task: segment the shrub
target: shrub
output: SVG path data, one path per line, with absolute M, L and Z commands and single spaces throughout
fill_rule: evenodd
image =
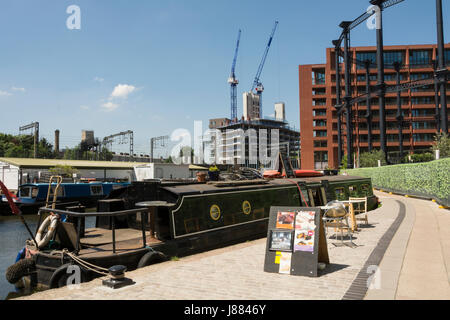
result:
M 418 163 L 425 162 L 433 161 L 434 159 L 434 155 L 431 153 L 424 153 L 420 154 L 414 154 L 410 155 L 411 159 L 412 160 L 409 160 L 409 156 L 406 156 L 404 160 L 404 162 Z
M 366 168 L 343 170 L 350 175 L 372 178 L 372 184 L 376 187 L 412 195 L 431 197 L 437 200 L 447 206 L 450 206 L 450 158 L 446 158 L 425 163 L 405 164 L 396 165 L 371 168 Z
M 360 153 L 360 167 L 362 168 L 373 167 L 377 167 L 378 165 L 378 160 L 381 160 L 381 165 L 386 165 L 385 155 L 383 151 L 381 150 L 375 150 L 371 152 Z

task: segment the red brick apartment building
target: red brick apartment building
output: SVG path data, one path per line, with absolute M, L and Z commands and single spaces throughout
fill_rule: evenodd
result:
M 299 65 L 299 72 L 300 120 L 301 134 L 300 144 L 301 150 L 301 165 L 303 169 L 311 169 L 338 168 L 337 119 L 337 113 L 334 107 L 336 103 L 336 87 L 335 48 L 327 48 L 326 53 L 326 64 L 308 65 Z M 403 126 L 403 149 L 405 153 L 422 152 L 430 147 L 436 132 L 435 105 L 435 96 L 434 85 L 421 88 L 402 91 L 401 96 L 404 119 Z M 386 66 L 385 71 L 385 81 L 387 85 L 396 85 L 396 73 L 394 69 L 389 69 L 395 61 L 401 61 L 404 66 L 401 70 L 401 83 L 433 77 L 433 61 L 436 60 L 437 45 L 409 45 L 405 46 L 385 46 L 384 58 Z M 386 127 L 387 149 L 388 153 L 399 150 L 398 125 L 396 120 L 397 108 L 397 93 L 387 93 L 386 98 Z M 366 102 L 353 105 L 353 120 L 354 124 L 353 139 L 353 147 L 355 152 L 368 152 L 367 133 L 367 121 L 363 116 L 366 112 Z M 351 92 L 352 98 L 366 93 L 366 71 L 364 66 L 354 63 L 351 69 Z M 372 143 L 373 149 L 380 149 L 379 132 L 379 111 L 378 98 L 371 99 L 372 121 Z M 362 61 L 371 60 L 376 64 L 376 47 L 355 47 L 350 49 L 350 55 L 353 61 Z M 342 116 L 342 145 L 343 159 L 346 152 L 346 135 L 345 116 Z M 340 64 L 342 97 L 345 96 L 344 63 Z M 370 85 L 375 86 L 377 82 L 377 69 L 370 69 Z M 445 44 L 446 66 L 450 67 L 450 44 Z M 447 99 L 450 104 L 450 86 L 447 82 Z

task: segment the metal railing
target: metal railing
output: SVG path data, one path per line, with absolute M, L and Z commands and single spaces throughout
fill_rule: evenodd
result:
M 50 213 L 69 216 L 69 217 L 73 217 L 78 219 L 77 228 L 77 235 L 76 246 L 75 250 L 77 255 L 81 248 L 80 242 L 81 234 L 81 218 L 90 217 L 110 217 L 112 235 L 113 253 L 116 253 L 115 221 L 114 217 L 121 216 L 125 216 L 140 213 L 142 214 L 141 219 L 141 225 L 143 244 L 143 248 L 147 247 L 146 246 L 146 228 L 145 230 L 147 220 L 148 208 L 141 208 L 118 211 L 110 212 L 77 212 L 55 209 L 47 208 L 43 207 L 39 209 L 39 219 L 38 226 L 40 225 L 42 216 L 41 213 Z

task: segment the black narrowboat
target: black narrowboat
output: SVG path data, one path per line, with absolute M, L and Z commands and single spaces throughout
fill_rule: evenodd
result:
M 57 219 L 55 230 L 50 228 L 48 232 L 55 232 L 47 243 L 42 242 L 44 229 L 36 233 L 39 239 L 29 240 L 24 250 L 23 258 L 7 270 L 7 279 L 12 283 L 20 280 L 22 276 L 30 276 L 33 283 L 52 288 L 67 285 L 69 266 L 78 265 L 81 271 L 81 281 L 88 281 L 105 273 L 108 268 L 114 265 L 125 265 L 129 271 L 174 257 L 179 257 L 241 242 L 266 237 L 271 206 L 321 206 L 333 200 L 344 200 L 350 197 L 368 197 L 368 210 L 378 207 L 378 199 L 374 196 L 370 179 L 350 176 L 327 176 L 321 177 L 282 179 L 266 179 L 201 183 L 183 183 L 154 181 L 142 182 L 134 182 L 130 185 L 120 189 L 112 190 L 107 199 L 98 201 L 97 212 L 79 212 L 46 208 L 40 208 L 41 219 Z M 84 228 L 84 219 L 95 216 L 95 228 Z M 35 245 L 40 242 L 39 248 Z

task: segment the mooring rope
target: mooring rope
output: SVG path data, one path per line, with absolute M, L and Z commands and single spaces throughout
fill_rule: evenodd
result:
M 85 261 L 71 253 L 66 249 L 63 249 L 62 253 L 67 255 L 75 261 L 87 269 L 92 271 L 103 275 L 107 275 L 109 274 L 108 269 L 89 263 Z M 100 270 L 95 270 L 98 269 Z

